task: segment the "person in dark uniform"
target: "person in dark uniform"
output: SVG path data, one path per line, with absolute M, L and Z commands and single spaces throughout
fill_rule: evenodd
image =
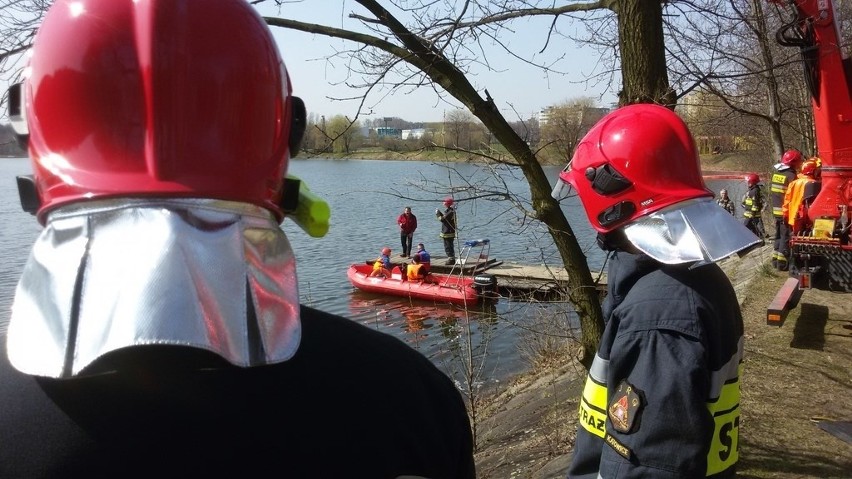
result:
M 444 213 L 436 208 L 436 217 L 441 223 L 441 231 L 440 236 L 443 240 L 445 252 L 448 258 L 445 264 L 450 265 L 455 264 L 455 241 L 457 229 L 457 222 L 456 213 L 454 205 L 454 201 L 451 197 L 447 197 L 443 202 L 445 209 Z
M 743 324 L 739 305 L 730 281 L 715 262 L 759 244 L 760 240 L 717 204 L 703 182 L 695 143 L 685 123 L 672 111 L 657 105 L 639 104 L 620 108 L 601 119 L 580 142 L 570 163 L 561 174 L 552 195 L 559 200 L 575 189 L 591 224 L 598 233 L 598 244 L 610 254 L 606 300 L 603 305 L 605 328 L 580 401 L 579 424 L 572 461 L 568 473 L 568 478 L 701 477 L 734 477 L 738 456 L 739 394 L 743 349 Z
M 764 233 L 761 226 L 762 222 L 761 217 L 764 205 L 763 195 L 761 190 L 759 176 L 756 174 L 752 173 L 745 176 L 748 189 L 744 195 L 742 201 L 743 213 L 744 217 L 743 224 L 759 238 L 764 238 Z
M 396 339 L 341 317 L 300 305 L 295 256 L 279 224 L 291 210 L 281 200 L 299 191 L 284 180 L 289 158 L 297 153 L 305 123 L 305 106 L 292 95 L 288 75 L 269 28 L 245 0 L 141 2 L 106 0 L 58 0 L 46 15 L 34 41 L 26 82 L 15 90 L 11 119 L 28 147 L 35 175 L 18 179 L 24 205 L 44 226 L 19 280 L 8 329 L 0 329 L 0 478 L 9 479 L 104 477 L 234 477 L 475 478 L 470 424 L 462 397 L 451 380 L 422 355 Z
M 716 201 L 718 205 L 724 209 L 731 214 L 735 216 L 735 205 L 731 199 L 728 195 L 727 190 L 723 188 L 719 191 L 720 197 Z
M 789 244 L 790 236 L 790 226 L 785 220 L 782 211 L 785 194 L 790 183 L 796 179 L 798 170 L 801 165 L 803 157 L 800 151 L 795 149 L 790 149 L 783 154 L 780 162 L 774 165 L 770 185 L 770 199 L 775 226 L 774 241 L 774 250 L 771 262 L 778 271 L 787 271 L 790 248 Z

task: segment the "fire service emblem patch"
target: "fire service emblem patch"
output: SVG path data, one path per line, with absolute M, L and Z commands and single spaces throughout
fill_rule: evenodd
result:
M 642 409 L 644 405 L 643 393 L 637 389 L 625 380 L 622 380 L 617 389 L 613 399 L 608 408 L 608 416 L 615 430 L 622 433 L 629 433 L 638 428 L 639 418 Z

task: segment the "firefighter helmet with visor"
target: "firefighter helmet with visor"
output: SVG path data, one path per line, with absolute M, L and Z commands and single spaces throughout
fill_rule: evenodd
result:
M 292 95 L 288 74 L 270 31 L 256 11 L 245 1 L 221 0 L 128 1 L 96 0 L 83 2 L 59 0 L 47 14 L 35 37 L 24 83 L 15 94 L 21 107 L 10 106 L 10 112 L 24 118 L 24 131 L 34 170 L 35 208 L 42 224 L 48 211 L 63 205 L 84 200 L 119 197 L 209 198 L 252 203 L 272 211 L 280 220 L 283 214 L 279 205 L 289 158 L 296 153 L 304 128 L 304 104 Z
M 650 104 L 636 104 L 620 108 L 603 117 L 580 141 L 570 162 L 561 174 L 552 195 L 558 199 L 564 198 L 571 189 L 576 191 L 591 225 L 602 235 L 621 228 L 629 242 L 639 250 L 661 262 L 672 264 L 700 261 L 716 261 L 755 244 L 755 237 L 712 199 L 714 195 L 704 184 L 695 142 L 685 123 L 673 111 L 661 106 Z

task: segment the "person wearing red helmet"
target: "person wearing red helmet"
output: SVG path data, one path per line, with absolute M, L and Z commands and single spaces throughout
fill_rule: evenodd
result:
M 447 256 L 446 264 L 451 265 L 455 263 L 455 242 L 457 230 L 457 218 L 453 198 L 448 197 L 442 202 L 446 210 L 442 212 L 436 208 L 436 217 L 441 223 L 441 228 L 440 237 L 443 239 L 444 249 Z
M 790 183 L 786 191 L 782 207 L 782 215 L 792 234 L 801 235 L 811 227 L 811 221 L 808 216 L 807 210 L 821 189 L 820 173 L 821 165 L 821 160 L 816 157 L 807 160 L 802 165 L 797 179 Z
M 580 401 L 578 432 L 568 478 L 647 477 L 730 477 L 735 474 L 739 420 L 739 383 L 743 345 L 743 324 L 738 302 L 731 283 L 715 262 L 746 250 L 760 243 L 744 226 L 713 201 L 713 194 L 703 183 L 695 141 L 685 124 L 673 111 L 657 105 L 640 104 L 621 107 L 601 119 L 580 141 L 568 166 L 561 173 L 552 195 L 561 200 L 574 190 L 593 228 L 598 232 L 598 243 L 609 255 L 607 295 L 602 307 L 606 325 Z
M 764 207 L 764 203 L 762 189 L 760 185 L 760 180 L 758 175 L 754 173 L 746 174 L 745 179 L 747 183 L 747 191 L 744 195 L 741 204 L 744 210 L 743 214 L 744 216 L 743 224 L 756 236 L 760 238 L 764 237 L 761 215 Z
M 774 165 L 770 184 L 770 199 L 775 226 L 772 262 L 773 266 L 780 271 L 786 271 L 788 267 L 790 228 L 784 217 L 782 210 L 785 194 L 790 183 L 796 179 L 798 170 L 801 165 L 803 158 L 802 153 L 796 149 L 789 149 L 783 153 L 780 162 Z
M 424 356 L 398 340 L 350 320 L 300 305 L 295 255 L 279 223 L 294 208 L 289 199 L 301 192 L 285 179 L 289 158 L 298 151 L 307 112 L 292 92 L 288 74 L 273 37 L 261 16 L 244 0 L 167 1 L 57 0 L 47 13 L 35 37 L 24 84 L 10 94 L 10 113 L 31 157 L 34 177 L 18 179 L 23 204 L 44 226 L 18 282 L 8 329 L 0 330 L 0 477 L 268 477 L 475 477 L 470 426 L 462 397 L 451 380 Z
M 390 260 L 391 249 L 385 246 L 381 251 L 380 256 L 374 261 L 373 268 L 370 276 L 375 277 L 380 277 L 391 278 L 391 270 L 393 266 Z

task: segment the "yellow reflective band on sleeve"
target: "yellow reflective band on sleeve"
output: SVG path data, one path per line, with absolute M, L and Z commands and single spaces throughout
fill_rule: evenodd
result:
M 715 424 L 715 428 L 707 459 L 707 475 L 717 474 L 733 466 L 738 461 L 738 450 L 739 444 L 738 435 L 740 420 L 740 385 L 739 376 L 723 385 L 720 396 L 718 400 L 707 404 L 709 411 L 713 417 Z M 738 370 L 740 376 L 742 373 L 742 364 L 740 364 Z
M 584 389 L 582 397 L 580 401 L 579 414 L 579 420 L 582 427 L 591 434 L 603 438 L 605 434 L 607 395 L 607 391 L 606 387 L 595 382 L 588 376 Z

